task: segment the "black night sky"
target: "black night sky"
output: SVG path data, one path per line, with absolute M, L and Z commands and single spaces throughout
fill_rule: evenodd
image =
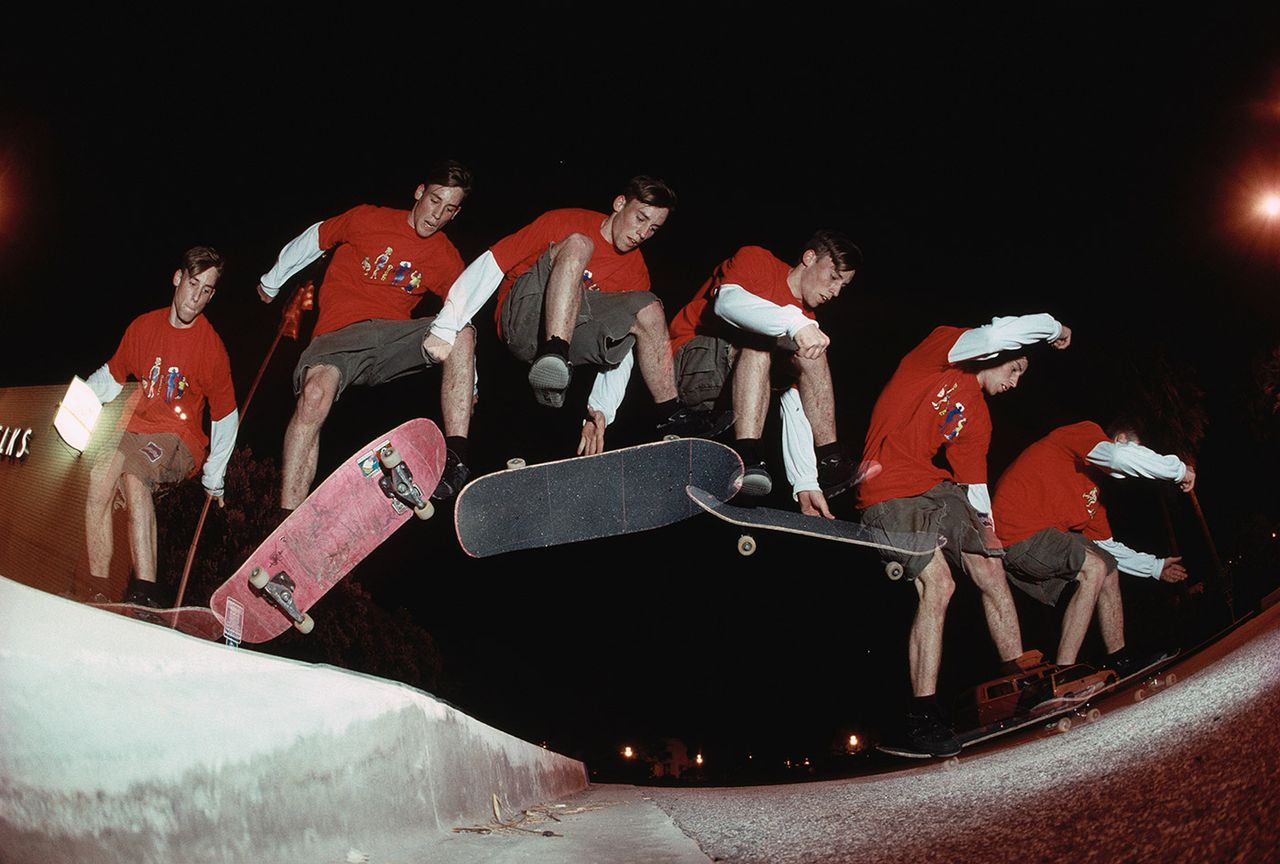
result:
M 838 227 L 862 246 L 867 261 L 849 290 L 820 314 L 832 346 L 842 438 L 859 450 L 873 400 L 901 357 L 937 324 L 978 325 L 997 315 L 1049 311 L 1075 330 L 1069 352 L 1036 355 L 1020 389 L 993 401 L 992 479 L 1020 449 L 1061 423 L 1105 417 L 1129 403 L 1158 356 L 1174 369 L 1174 389 L 1202 390 L 1211 425 L 1200 453 L 1200 498 L 1226 557 L 1248 518 L 1277 519 L 1275 431 L 1260 437 L 1248 411 L 1262 398 L 1253 365 L 1279 344 L 1280 225 L 1254 215 L 1257 197 L 1280 184 L 1280 69 L 1274 17 L 1244 9 L 1177 13 L 1152 3 L 1122 13 L 1091 2 L 1042 11 L 1012 4 L 984 14 L 864 11 L 749 20 L 727 6 L 716 25 L 601 14 L 597 29 L 553 36 L 548 17 L 496 26 L 425 19 L 384 26 L 342 24 L 307 39 L 256 22 L 252 39 L 171 26 L 147 42 L 83 30 L 46 45 L 4 51 L 0 95 L 0 386 L 60 383 L 104 363 L 133 316 L 168 303 L 177 256 L 195 242 L 217 245 L 231 261 L 207 314 L 228 346 L 241 399 L 271 340 L 280 310 L 259 304 L 252 288 L 282 245 L 310 224 L 362 202 L 406 207 L 427 163 L 449 156 L 471 165 L 478 185 L 448 233 L 467 260 L 551 207 L 605 207 L 631 174 L 656 173 L 677 188 L 682 204 L 643 252 L 671 316 L 724 257 L 751 243 L 792 259 L 815 227 Z M 797 747 L 842 726 L 875 722 L 874 705 L 905 690 L 905 638 L 915 592 L 884 581 L 873 557 L 829 544 L 760 535 L 761 553 L 744 561 L 732 549 L 736 533 L 704 517 L 658 533 L 485 560 L 464 557 L 447 518 L 405 528 L 355 574 L 385 605 L 405 605 L 438 640 L 461 708 L 512 732 L 589 757 L 639 735 L 672 735 L 711 751 Z M 479 315 L 481 402 L 473 426 L 473 471 L 496 470 L 512 454 L 539 461 L 571 455 L 579 415 L 540 409 L 492 333 L 492 303 Z M 374 435 L 416 413 L 438 419 L 438 378 L 430 374 L 375 391 L 348 391 L 322 436 L 321 472 Z M 239 437 L 259 454 L 276 455 L 292 404 L 288 378 L 301 346 L 280 348 Z M 943 689 L 974 682 L 994 659 L 975 599 L 960 594 L 950 613 Z M 1148 489 L 1112 500 L 1113 526 L 1131 545 L 1163 554 Z M 614 446 L 641 441 L 635 388 L 607 441 Z M 1192 568 L 1207 560 L 1187 509 L 1177 527 Z M 1027 610 L 1028 647 L 1057 641 L 1049 617 Z M 850 500 L 837 498 L 837 515 L 854 518 Z

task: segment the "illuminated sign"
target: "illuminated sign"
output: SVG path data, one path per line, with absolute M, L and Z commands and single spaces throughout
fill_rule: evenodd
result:
M 29 444 L 33 429 L 29 428 L 24 429 L 19 427 L 0 426 L 0 456 L 16 459 L 21 459 L 29 453 Z

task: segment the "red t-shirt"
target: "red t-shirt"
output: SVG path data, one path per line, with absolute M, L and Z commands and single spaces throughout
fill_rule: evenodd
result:
M 609 292 L 649 291 L 650 281 L 646 264 L 638 249 L 627 253 L 619 253 L 610 241 L 601 236 L 601 226 L 608 216 L 591 210 L 571 208 L 548 211 L 525 227 L 494 244 L 490 250 L 505 276 L 499 287 L 495 320 L 500 321 L 500 310 L 515 280 L 536 263 L 552 244 L 562 241 L 570 234 L 579 233 L 589 237 L 594 245 L 593 254 L 583 275 L 582 284 L 585 289 Z
M 883 501 L 920 495 L 947 479 L 962 484 L 987 483 L 987 456 L 991 433 L 991 423 L 986 400 L 975 373 L 965 371 L 947 361 L 949 351 L 967 328 L 938 327 L 903 359 L 873 408 L 863 459 L 876 459 L 884 466 L 881 474 L 857 486 L 857 507 L 864 508 Z M 941 448 L 949 469 L 934 462 Z
M 319 294 L 319 315 L 313 336 L 318 336 L 364 320 L 408 320 L 423 296 L 429 292 L 444 298 L 463 269 L 463 261 L 453 244 L 442 231 L 425 238 L 420 238 L 408 221 L 410 211 L 361 205 L 319 225 L 319 243 L 321 250 L 337 247 L 324 278 Z
M 742 247 L 732 258 L 721 263 L 710 278 L 671 322 L 669 330 L 672 351 L 677 350 L 696 335 L 709 335 L 732 340 L 732 334 L 736 329 L 715 315 L 711 304 L 720 287 L 725 284 L 739 285 L 752 294 L 780 306 L 796 306 L 810 319 L 816 320 L 814 313 L 792 294 L 786 280 L 791 268 L 767 250 L 756 246 Z
M 170 308 L 166 307 L 140 316 L 130 324 L 108 366 L 111 375 L 119 383 L 132 376 L 142 383 L 142 398 L 127 426 L 128 431 L 146 434 L 164 432 L 177 434 L 188 448 L 198 470 L 207 455 L 208 439 L 203 428 L 203 410 L 207 399 L 213 419 L 221 419 L 237 408 L 228 356 L 222 341 L 204 316 L 198 317 L 190 328 L 180 329 L 169 323 Z
M 997 515 L 997 530 L 1002 541 L 1007 547 L 1026 539 L 1045 528 L 1079 532 L 1090 540 L 1106 540 L 1112 536 L 1105 509 L 1100 500 L 1097 481 L 1103 472 L 1087 462 L 1087 455 L 1099 443 L 1110 440 L 1101 427 L 1094 422 L 1083 422 L 1058 428 L 1026 449 L 1003 473 L 996 487 L 993 508 Z

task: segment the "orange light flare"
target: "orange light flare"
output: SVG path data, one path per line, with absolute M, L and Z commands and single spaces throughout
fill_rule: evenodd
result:
M 634 749 L 630 746 L 625 746 L 622 750 L 622 756 L 626 759 L 630 759 L 634 758 L 635 754 Z
M 1259 198 L 1255 210 L 1258 215 L 1268 220 L 1273 220 L 1280 216 L 1280 193 L 1272 192 L 1263 195 Z

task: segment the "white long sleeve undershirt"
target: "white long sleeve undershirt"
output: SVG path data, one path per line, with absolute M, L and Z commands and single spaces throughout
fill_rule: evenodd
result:
M 1099 443 L 1086 455 L 1090 463 L 1106 470 L 1115 478 L 1133 477 L 1180 482 L 1185 478 L 1187 467 L 1176 455 L 1161 455 L 1139 443 L 1103 441 Z
M 202 470 L 202 485 L 209 494 L 219 497 L 223 495 L 225 472 L 237 439 L 239 416 L 236 408 L 220 419 L 212 421 L 210 436 L 210 451 Z
M 97 397 L 100 403 L 104 404 L 112 401 L 119 395 L 123 388 L 123 384 L 116 381 L 110 372 L 108 364 L 104 364 L 89 376 L 86 382 Z
M 740 285 L 728 283 L 720 286 L 717 292 L 713 308 L 716 315 L 734 326 L 749 332 L 778 337 L 786 335 L 794 339 L 796 334 L 808 326 L 816 324 L 814 320 L 807 317 L 799 307 L 789 305 L 781 306 L 752 293 Z
M 1098 546 L 1108 552 L 1116 558 L 1118 567 L 1121 571 L 1135 576 L 1159 579 L 1166 559 L 1158 558 L 1151 554 L 1138 552 L 1113 538 L 1103 540 L 1094 541 Z
M 430 329 L 431 334 L 452 345 L 458 332 L 470 322 L 474 316 L 485 304 L 501 284 L 504 273 L 491 251 L 487 250 L 463 271 L 450 288 L 444 303 Z
M 616 368 L 600 370 L 597 374 L 588 401 L 588 406 L 604 415 L 606 426 L 613 423 L 617 411 L 624 399 L 635 360 L 634 350 L 626 355 Z
M 321 223 L 317 222 L 287 244 L 282 248 L 274 266 L 265 274 L 259 280 L 264 292 L 274 298 L 289 278 L 319 258 L 324 253 L 319 244 L 319 228 Z
M 990 359 L 1003 351 L 1012 350 L 1042 341 L 1053 342 L 1061 336 L 1063 326 L 1047 312 L 1029 315 L 1001 317 L 994 318 L 991 323 L 965 332 L 958 338 L 948 354 L 948 363 Z
M 802 400 L 797 389 L 793 387 L 782 393 L 780 409 L 782 424 L 782 451 L 786 473 L 793 490 L 793 499 L 797 500 L 801 491 L 820 491 L 815 450 L 811 425 L 803 409 Z

